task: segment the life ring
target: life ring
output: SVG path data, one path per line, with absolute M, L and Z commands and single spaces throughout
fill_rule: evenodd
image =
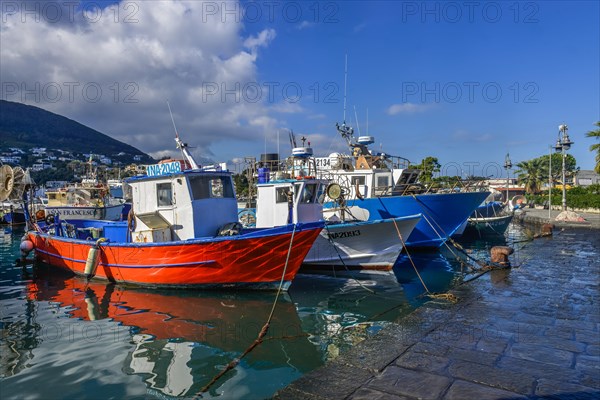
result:
M 127 225 L 130 232 L 134 232 L 136 228 L 136 221 L 135 216 L 133 210 L 130 210 L 128 214 L 127 221 Z
M 36 220 L 44 220 L 45 218 L 45 211 L 43 210 L 38 210 L 35 214 Z

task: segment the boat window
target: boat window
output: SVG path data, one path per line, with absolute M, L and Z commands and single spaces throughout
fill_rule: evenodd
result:
M 325 194 L 327 185 L 323 184 L 319 184 L 317 195 L 317 200 L 319 204 L 323 204 L 325 199 Z
M 300 198 L 299 202 L 302 203 L 312 203 L 315 201 L 317 190 L 317 185 L 316 183 L 312 183 L 310 184 L 305 184 L 302 189 L 300 195 L 299 193 Z M 297 188 L 302 185 L 295 185 L 297 186 Z
M 276 203 L 285 203 L 288 201 L 287 194 L 290 190 L 290 188 L 286 187 L 278 187 L 280 188 L 276 188 Z
M 158 183 L 156 189 L 157 187 L 157 204 L 159 207 L 164 206 L 169 206 L 173 205 L 172 196 L 172 188 L 171 183 Z
M 384 176 L 377 176 L 377 185 L 375 185 L 379 188 L 387 188 L 389 185 L 389 177 L 386 175 L 382 175 Z
M 235 198 L 230 176 L 192 176 L 188 178 L 192 192 L 193 199 L 196 200 L 210 198 Z
M 353 186 L 357 184 L 360 185 L 364 185 L 365 183 L 365 176 L 352 176 L 351 179 L 351 183 Z

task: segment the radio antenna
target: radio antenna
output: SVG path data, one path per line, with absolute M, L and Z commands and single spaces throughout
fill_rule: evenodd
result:
M 187 148 L 188 147 L 187 143 L 183 143 L 180 139 L 178 133 L 170 107 L 169 101 L 167 99 L 167 103 L 171 118 L 175 132 L 176 137 L 175 139 L 177 146 L 177 148 L 181 149 L 182 153 L 184 157 L 189 163 L 192 170 L 196 170 L 200 168 Z
M 167 99 L 167 103 L 170 115 L 174 129 L 175 133 L 177 139 L 179 139 L 179 137 L 177 129 L 175 123 L 170 106 L 170 104 L 168 100 Z
M 344 95 L 343 114 L 343 122 L 345 125 L 346 111 L 346 107 L 347 87 L 347 53 L 345 56 L 345 64 L 344 83 Z

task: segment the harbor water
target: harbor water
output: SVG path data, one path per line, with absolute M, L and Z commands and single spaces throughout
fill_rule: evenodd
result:
M 144 289 L 95 281 L 89 282 L 44 264 L 18 265 L 19 245 L 24 229 L 0 227 L 0 298 L 1 358 L 0 383 L 2 399 L 101 398 L 188 398 L 196 395 L 233 360 L 254 342 L 267 319 L 276 296 L 272 293 Z M 442 292 L 464 280 L 464 267 L 452 252 L 442 249 L 438 252 L 402 254 L 391 273 L 381 273 L 353 278 L 341 273 L 324 275 L 302 274 L 295 279 L 288 293 L 280 296 L 268 333 L 264 340 L 235 367 L 210 387 L 200 398 L 249 399 L 268 398 L 295 380 L 377 332 L 387 324 L 407 315 L 426 301 L 424 283 L 430 292 Z M 473 256 L 485 256 L 491 245 L 506 244 L 506 238 L 498 237 L 491 241 L 477 238 L 464 243 Z M 510 227 L 508 237 L 522 236 L 521 227 Z M 414 271 L 413 264 L 418 269 L 422 282 Z

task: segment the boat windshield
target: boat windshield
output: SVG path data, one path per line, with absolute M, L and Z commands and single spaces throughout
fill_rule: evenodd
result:
M 198 175 L 188 177 L 193 199 L 196 200 L 211 198 L 234 198 L 233 186 L 231 181 L 231 177 L 227 176 L 205 176 Z

